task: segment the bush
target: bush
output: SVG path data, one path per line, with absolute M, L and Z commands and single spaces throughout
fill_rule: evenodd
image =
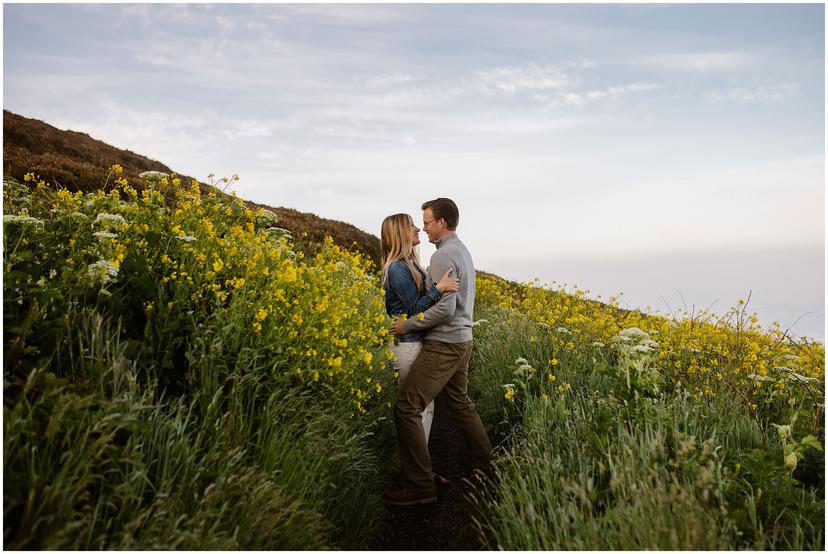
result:
M 824 367 L 821 344 L 780 340 L 774 333 L 721 323 L 717 326 L 624 311 L 583 299 L 583 293 L 511 284 L 479 275 L 476 316 L 487 320 L 476 325 L 470 391 L 486 424 L 499 442 L 493 480 L 473 494 L 480 511 L 475 524 L 487 548 L 509 550 L 822 549 L 824 538 L 824 430 L 820 424 Z M 781 359 L 796 369 L 778 368 Z
M 384 388 L 389 389 L 386 314 L 371 263 L 326 241 L 307 260 L 268 219 L 216 194 L 203 197 L 196 183 L 184 190 L 174 175 L 139 193 L 122 180 L 116 190 L 86 194 L 50 189 L 29 174 L 26 183 L 4 182 L 4 337 L 5 347 L 4 442 L 4 543 L 8 548 L 45 549 L 318 549 L 361 546 L 378 505 L 374 478 L 389 446 L 375 436 L 387 414 Z

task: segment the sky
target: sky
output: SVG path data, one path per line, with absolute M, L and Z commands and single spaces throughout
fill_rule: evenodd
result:
M 666 313 L 707 308 L 722 313 L 745 297 L 767 327 L 774 319 L 797 335 L 824 339 L 825 255 L 825 13 L 823 4 L 415 4 L 181 4 L 4 4 L 3 9 L 3 108 L 149 156 L 195 178 L 239 174 L 238 195 L 262 204 L 287 207 L 350 223 L 377 236 L 383 217 L 403 211 L 422 221 L 421 202 L 441 196 L 453 198 L 461 212 L 458 234 L 470 249 L 477 268 L 511 279 L 587 288 L 593 298 L 624 292 L 622 306 Z M 426 264 L 434 249 L 422 233 L 421 257 Z

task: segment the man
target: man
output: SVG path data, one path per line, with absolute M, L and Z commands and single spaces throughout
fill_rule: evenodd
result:
M 461 288 L 455 293 L 445 293 L 436 304 L 424 312 L 406 320 L 396 319 L 390 331 L 398 335 L 416 331 L 427 331 L 421 352 L 410 368 L 408 376 L 400 386 L 394 406 L 394 414 L 403 479 L 403 489 L 383 492 L 383 501 L 394 506 L 431 503 L 437 500 L 436 488 L 431 474 L 432 466 L 419 414 L 442 390 L 455 427 L 471 447 L 475 460 L 474 476 L 482 476 L 490 466 L 492 446 L 474 405 L 467 395 L 468 365 L 472 347 L 472 318 L 475 290 L 475 273 L 471 256 L 455 232 L 460 217 L 455 203 L 445 197 L 423 203 L 423 229 L 437 248 L 431 259 L 427 276 L 434 283 L 448 270 L 453 269 Z

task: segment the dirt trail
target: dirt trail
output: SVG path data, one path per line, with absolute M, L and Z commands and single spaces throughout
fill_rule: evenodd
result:
M 436 504 L 401 507 L 386 506 L 381 520 L 367 546 L 367 550 L 413 550 L 417 551 L 450 550 L 477 550 L 481 548 L 471 524 L 473 508 L 464 497 L 472 486 L 464 480 L 472 469 L 472 454 L 455 430 L 442 396 L 438 396 L 435 402 L 435 413 L 429 445 L 434 471 L 450 480 L 452 485 L 438 489 L 438 500 Z

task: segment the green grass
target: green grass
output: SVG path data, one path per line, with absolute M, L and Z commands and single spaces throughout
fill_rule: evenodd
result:
M 725 394 L 701 402 L 680 390 L 657 395 L 637 394 L 612 375 L 611 362 L 586 347 L 567 352 L 547 329 L 509 310 L 480 306 L 478 314 L 490 322 L 477 327 L 471 393 L 489 429 L 495 429 L 499 442 L 495 478 L 490 486 L 477 491 L 474 497 L 480 511 L 475 523 L 487 548 L 511 550 L 687 550 L 770 549 L 822 550 L 824 539 L 824 469 L 816 464 L 790 472 L 783 463 L 782 444 L 773 427 L 752 415 L 738 399 Z M 537 369 L 512 400 L 505 399 L 502 384 L 520 379 L 515 360 L 522 357 Z M 561 362 L 554 368 L 555 382 L 544 379 L 543 364 L 553 356 Z M 558 392 L 559 383 L 571 383 L 571 389 Z M 812 452 L 812 462 L 823 460 L 821 452 Z
M 262 290 L 252 272 L 229 274 L 226 279 L 245 277 L 251 287 L 225 287 L 227 302 L 189 301 L 204 273 L 187 245 L 159 223 L 141 235 L 141 222 L 174 213 L 173 199 L 121 200 L 113 196 L 63 197 L 50 190 L 7 181 L 5 207 L 14 214 L 40 218 L 40 223 L 4 223 L 4 546 L 8 549 L 50 549 L 319 550 L 362 547 L 379 512 L 380 480 L 392 451 L 384 395 L 365 396 L 356 386 L 373 391 L 375 384 L 389 385 L 392 373 L 372 374 L 382 354 L 376 336 L 358 345 L 375 356 L 373 367 L 363 354 L 343 360 L 339 376 L 305 355 L 291 341 L 293 329 L 308 337 L 323 325 L 320 304 L 338 296 L 372 317 L 380 315 L 379 289 L 365 275 L 361 260 L 326 245 L 308 262 L 282 242 L 258 241 L 266 230 L 240 230 L 256 218 L 221 199 L 200 204 L 184 196 L 180 218 L 198 208 L 212 210 L 218 245 L 223 237 L 243 237 L 217 253 L 228 265 L 246 263 L 245 248 L 260 256 L 280 250 L 263 281 L 273 282 L 282 266 L 307 275 L 285 284 L 286 322 L 272 308 L 259 331 L 251 323 L 262 304 L 253 297 Z M 91 233 L 97 212 L 123 214 L 132 225 L 116 231 L 128 246 L 116 282 L 103 285 L 87 277 L 87 264 L 103 256 L 117 261 L 117 250 Z M 315 346 L 327 359 L 337 356 L 340 339 L 382 322 L 347 319 L 340 329 L 327 330 L 318 340 L 297 338 L 300 347 Z M 194 283 L 167 281 L 171 268 L 156 276 L 150 273 L 165 253 L 177 264 L 174 269 L 196 276 Z M 295 367 L 321 371 L 323 379 L 306 381 L 294 374 Z M 355 272 L 341 282 L 326 280 L 330 269 Z M 90 213 L 82 217 L 59 207 L 62 201 Z M 307 314 L 308 324 L 297 327 L 290 314 Z M 363 394 L 357 411 L 354 392 Z
M 70 196 L 7 181 L 6 213 L 40 219 L 40 223 L 12 218 L 4 227 L 4 546 L 8 549 L 59 549 L 314 550 L 363 548 L 381 512 L 379 496 L 394 468 L 395 435 L 388 405 L 395 388 L 383 355 L 381 329 L 386 326 L 376 275 L 358 259 L 323 244 L 309 261 L 237 205 L 183 197 L 180 212 L 160 198 L 123 200 L 111 195 Z M 819 428 L 821 410 L 796 387 L 756 409 L 725 387 L 711 395 L 693 394 L 657 371 L 594 344 L 582 344 L 558 328 L 536 322 L 528 314 L 481 299 L 475 307 L 475 341 L 470 368 L 470 394 L 497 448 L 494 480 L 473 494 L 479 512 L 471 523 L 487 548 L 511 550 L 787 549 L 820 551 L 824 545 L 824 428 Z M 123 214 L 130 224 L 116 229 L 125 252 L 95 229 L 96 213 Z M 115 283 L 90 282 L 88 266 L 102 260 L 122 262 Z M 775 426 L 791 423 L 791 435 L 783 437 Z M 796 469 L 786 466 L 795 447 Z
M 76 378 L 84 382 L 87 393 L 48 372 L 33 370 L 18 398 L 4 413 L 4 483 L 5 547 L 11 549 L 322 549 L 335 545 L 360 545 L 377 507 L 374 477 L 379 462 L 372 431 L 357 432 L 347 419 L 307 407 L 308 398 L 267 392 L 267 384 L 248 375 L 228 385 L 227 392 L 217 391 L 202 416 L 200 397 L 189 402 L 153 397 L 152 388 L 142 385 L 136 368 L 125 360 L 117 331 L 94 312 L 84 312 L 80 320 L 85 354 L 76 365 Z

